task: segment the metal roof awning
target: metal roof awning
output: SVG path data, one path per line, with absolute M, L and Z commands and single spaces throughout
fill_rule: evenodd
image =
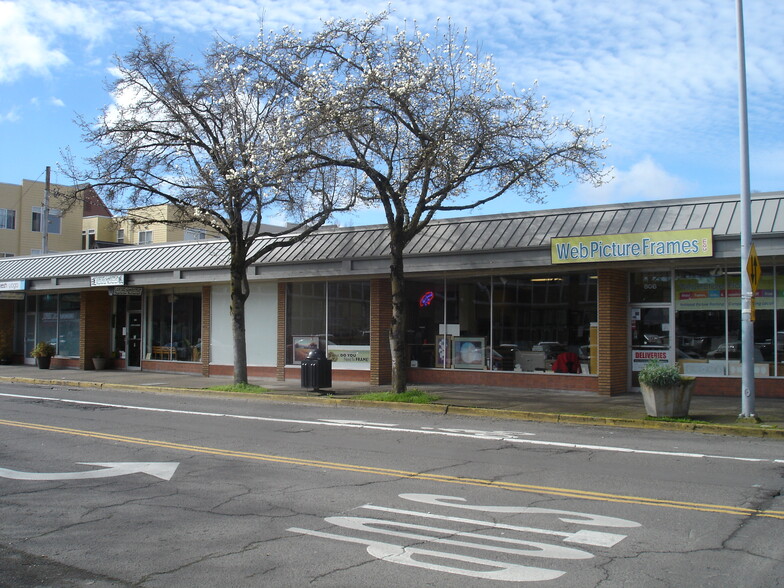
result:
M 651 232 L 705 228 L 712 229 L 715 240 L 730 243 L 724 254 L 739 247 L 740 208 L 738 196 L 724 196 L 655 201 L 439 220 L 433 222 L 410 243 L 406 251 L 408 271 L 466 271 L 523 267 L 548 266 L 550 238 Z M 130 283 L 142 284 L 228 281 L 229 245 L 226 240 L 209 240 L 88 250 L 0 260 L 0 281 L 23 280 L 38 282 L 42 289 L 80 287 L 93 275 L 128 274 Z M 273 249 L 255 264 L 250 277 L 256 279 L 274 279 L 339 276 L 384 275 L 388 272 L 388 239 L 386 225 L 324 229 L 291 246 Z M 752 229 L 755 236 L 769 240 L 770 246 L 759 248 L 761 255 L 784 255 L 784 193 L 756 194 L 752 201 Z M 262 247 L 279 237 L 259 238 L 256 247 Z

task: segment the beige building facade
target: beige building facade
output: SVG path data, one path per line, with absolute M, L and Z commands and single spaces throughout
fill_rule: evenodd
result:
M 48 223 L 43 225 L 46 186 L 44 182 L 24 180 L 21 185 L 0 183 L 0 257 L 13 257 L 23 255 L 36 255 L 44 252 L 43 238 L 45 227 L 47 238 L 47 252 L 55 252 L 70 251 L 81 248 L 81 238 L 83 209 L 67 211 L 65 204 L 58 195 L 72 191 L 74 187 L 51 184 L 49 192 Z

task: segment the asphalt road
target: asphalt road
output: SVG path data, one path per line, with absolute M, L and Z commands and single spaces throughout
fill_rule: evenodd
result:
M 669 432 L 558 425 L 401 411 L 273 403 L 254 398 L 26 386 L 2 384 L 0 398 L 0 586 L 223 586 L 485 586 L 527 583 L 545 587 L 784 586 L 784 480 L 784 442 Z

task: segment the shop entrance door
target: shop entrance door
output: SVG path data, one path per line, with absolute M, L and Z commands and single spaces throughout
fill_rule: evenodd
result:
M 128 329 L 127 352 L 127 360 L 126 365 L 127 369 L 141 369 L 142 345 L 142 313 L 139 311 L 128 311 Z
M 630 306 L 631 369 L 631 388 L 639 389 L 638 373 L 650 359 L 657 359 L 662 363 L 672 363 L 673 357 L 672 352 L 671 321 L 670 323 L 671 311 L 670 306 Z

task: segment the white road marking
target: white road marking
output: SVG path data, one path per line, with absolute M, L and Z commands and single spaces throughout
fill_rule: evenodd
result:
M 383 561 L 421 568 L 434 572 L 442 572 L 489 580 L 520 582 L 548 581 L 562 576 L 567 572 L 521 564 L 530 558 L 543 558 L 569 561 L 595 558 L 594 554 L 584 550 L 517 538 L 506 532 L 514 531 L 520 534 L 535 533 L 563 538 L 588 545 L 611 548 L 627 536 L 582 529 L 574 532 L 525 527 L 496 522 L 448 516 L 366 504 L 358 508 L 396 515 L 411 516 L 467 525 L 471 528 L 482 527 L 502 530 L 504 535 L 499 535 L 402 522 L 397 520 L 347 516 L 332 516 L 324 518 L 325 522 L 359 536 L 354 536 L 294 527 L 287 529 L 293 532 L 331 540 L 365 545 L 367 553 Z M 517 506 L 471 505 L 462 497 L 421 494 L 399 494 L 400 498 L 431 506 L 459 508 L 490 513 L 495 517 L 500 513 L 515 515 L 523 514 L 532 516 L 553 515 L 562 523 L 586 524 L 628 528 L 641 527 L 637 522 L 619 518 L 580 512 Z M 401 545 L 365 538 L 361 535 L 378 535 L 397 537 Z M 489 552 L 494 553 L 487 559 L 466 554 L 473 552 Z
M 324 518 L 325 522 L 344 528 L 356 531 L 362 531 L 446 545 L 515 555 L 553 559 L 565 559 L 572 560 L 594 558 L 593 554 L 579 549 L 507 537 L 500 537 L 431 526 L 361 517 L 334 516 Z M 485 544 L 448 538 L 449 537 L 464 537 L 488 542 L 492 544 Z M 524 549 L 501 546 L 497 543 L 529 547 Z M 437 537 L 439 533 L 448 537 Z M 408 532 L 403 529 L 420 532 Z
M 555 515 L 563 522 L 592 526 L 603 526 L 619 528 L 640 527 L 639 523 L 614 517 L 535 507 L 505 506 L 475 505 L 465 504 L 465 499 L 459 497 L 429 494 L 406 493 L 398 495 L 403 499 L 435 506 L 444 506 L 482 512 L 509 514 L 538 514 Z
M 360 538 L 350 537 L 307 529 L 292 527 L 288 531 L 329 539 L 346 542 L 364 544 L 369 554 L 383 561 L 421 568 L 433 571 L 445 572 L 487 580 L 495 580 L 512 582 L 535 581 L 546 581 L 558 578 L 563 575 L 563 571 L 527 566 L 429 550 L 416 547 L 407 547 Z M 451 566 L 425 561 L 418 560 L 417 556 L 424 558 L 429 557 L 438 561 L 448 560 L 469 565 L 473 568 Z M 476 570 L 477 566 L 489 568 L 489 570 Z
M 17 480 L 34 481 L 52 481 L 73 480 L 94 479 L 112 477 L 140 473 L 144 473 L 165 480 L 170 480 L 178 467 L 179 462 L 124 462 L 92 463 L 80 462 L 81 465 L 97 466 L 103 469 L 72 472 L 25 472 L 0 468 L 0 477 Z
M 424 518 L 441 520 L 515 531 L 562 537 L 564 542 L 594 546 L 611 547 L 617 544 L 627 536 L 625 535 L 585 530 L 580 530 L 576 532 L 557 531 L 538 528 L 483 521 L 478 519 L 472 519 L 405 510 L 366 504 L 359 508 L 377 511 L 408 515 Z
M 756 463 L 784 463 L 784 459 L 754 458 L 711 454 L 642 449 L 626 447 L 598 445 L 540 440 L 520 437 L 526 437 L 533 434 L 524 432 L 514 433 L 513 437 L 509 432 L 468 430 L 462 429 L 436 429 L 429 427 L 411 429 L 383 423 L 377 424 L 360 421 L 320 419 L 293 419 L 266 417 L 224 413 L 158 408 L 143 406 L 79 400 L 63 398 L 5 393 L 0 393 L 0 397 L 57 402 L 68 404 L 103 407 L 192 416 L 226 418 L 252 421 L 362 429 L 381 431 L 485 440 L 502 441 L 512 444 L 519 444 L 575 450 L 597 451 L 679 458 L 716 459 Z

